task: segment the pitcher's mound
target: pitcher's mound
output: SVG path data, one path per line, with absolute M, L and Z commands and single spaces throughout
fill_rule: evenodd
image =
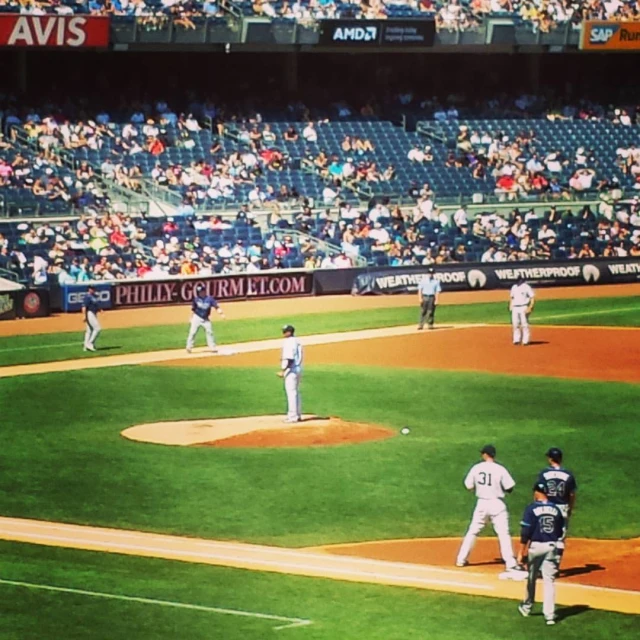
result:
M 395 432 L 387 428 L 361 423 L 347 422 L 337 418 L 325 418 L 306 414 L 301 422 L 290 424 L 283 423 L 283 416 L 262 416 L 152 423 L 134 426 L 122 432 L 123 437 L 137 441 L 182 446 L 249 447 L 298 447 L 334 445 L 365 442 L 385 439 L 394 436 Z

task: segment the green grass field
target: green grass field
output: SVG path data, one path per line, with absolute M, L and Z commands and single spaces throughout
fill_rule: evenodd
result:
M 563 608 L 564 622 L 555 629 L 546 630 L 541 616 L 519 617 L 515 602 L 407 589 L 365 585 L 195 565 L 157 560 L 0 542 L 0 594 L 3 614 L 0 636 L 3 640 L 41 639 L 96 640 L 132 639 L 139 640 L 208 640 L 289 638 L 295 640 L 526 640 L 546 633 L 567 640 L 607 640 L 612 637 L 627 640 L 638 636 L 638 617 L 572 607 Z M 288 622 L 259 618 L 250 615 L 261 614 L 312 621 L 311 625 L 275 630 Z M 6 581 L 75 589 L 86 593 L 69 593 L 7 584 Z M 193 605 L 227 611 L 196 610 L 179 605 Z M 117 598 L 119 596 L 156 601 L 142 602 Z M 243 617 L 230 611 L 251 614 Z
M 95 354 L 82 352 L 83 326 L 81 315 L 77 314 L 78 331 L 34 336 L 20 336 L 0 338 L 0 366 L 32 363 L 83 357 L 96 357 L 136 352 L 184 348 L 187 334 L 187 323 L 172 325 L 104 331 L 99 341 L 100 352 Z M 220 345 L 279 337 L 279 327 L 286 323 L 294 324 L 302 335 L 326 333 L 411 324 L 417 321 L 417 308 L 399 308 L 324 314 L 309 314 L 261 319 L 228 320 L 215 322 L 216 337 Z M 623 298 L 601 298 L 574 300 L 554 300 L 538 301 L 532 320 L 533 324 L 546 325 L 559 324 L 639 327 L 640 323 L 640 297 Z M 438 308 L 437 323 L 510 323 L 506 302 L 465 305 L 445 305 Z
M 300 546 L 380 539 L 463 535 L 475 500 L 460 485 L 480 446 L 491 441 L 519 484 L 508 500 L 513 522 L 517 522 L 548 446 L 562 446 L 579 482 L 578 504 L 571 535 L 602 538 L 637 537 L 640 527 L 636 514 L 640 442 L 635 436 L 640 396 L 637 385 L 466 373 L 356 367 L 324 366 L 307 369 L 302 393 L 306 411 L 412 430 L 410 436 L 355 446 L 257 450 L 170 447 L 129 442 L 119 435 L 123 429 L 143 422 L 276 413 L 283 410 L 282 388 L 271 369 L 126 367 L 0 379 L 0 513 L 4 515 L 288 546 Z M 640 634 L 640 617 L 569 609 L 561 626 L 547 632 L 540 616 L 521 620 L 512 602 L 407 589 L 363 585 L 0 542 L 0 588 L 3 617 L 0 639 L 127 638 L 170 638 L 236 640 L 282 637 L 329 640 L 408 639 L 529 639 L 542 632 L 569 639 L 632 638 Z M 539 302 L 535 323 L 638 326 L 639 298 Z M 293 319 L 303 334 L 412 323 L 416 319 L 413 308 L 328 315 L 303 315 Z M 80 356 L 75 334 L 0 339 L 0 362 L 6 364 Z M 183 346 L 187 325 L 104 332 L 107 354 Z M 276 337 L 284 318 L 217 323 L 220 343 Z M 312 625 L 274 631 L 274 620 L 100 596 L 95 593 L 116 595 L 314 620 Z M 505 322 L 505 304 L 441 307 L 438 322 Z M 21 587 L 6 581 L 77 589 L 94 595 Z

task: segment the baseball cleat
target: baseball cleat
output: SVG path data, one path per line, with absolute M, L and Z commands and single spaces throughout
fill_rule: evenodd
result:
M 467 561 L 462 562 L 458 562 L 458 560 L 455 564 L 456 567 L 461 567 L 459 568 L 465 567 L 469 564 L 468 563 Z
M 300 419 L 298 418 L 285 418 L 283 421 L 283 423 L 287 423 L 288 424 L 300 422 Z
M 190 348 L 186 348 L 186 352 L 189 354 L 192 353 L 192 349 Z
M 97 351 L 96 350 L 96 348 L 90 345 L 85 347 L 85 350 L 93 352 Z
M 417 328 L 418 331 L 422 331 L 423 329 L 424 328 L 420 326 L 418 327 Z
M 525 572 L 528 570 L 521 564 L 516 564 L 515 566 L 511 567 L 508 570 L 510 571 L 514 571 Z
M 520 614 L 524 617 L 528 617 L 530 615 L 530 611 L 525 608 L 524 605 L 520 604 L 519 606 L 518 604 L 518 610 Z
M 556 623 L 555 619 L 551 618 L 546 620 L 546 625 L 549 626 L 555 625 Z

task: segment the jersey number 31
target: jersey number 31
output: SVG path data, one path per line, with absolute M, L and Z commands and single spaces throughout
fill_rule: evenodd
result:
M 481 471 L 478 475 L 478 479 L 477 483 L 482 486 L 486 485 L 488 486 L 492 486 L 492 477 L 490 473 L 482 472 Z

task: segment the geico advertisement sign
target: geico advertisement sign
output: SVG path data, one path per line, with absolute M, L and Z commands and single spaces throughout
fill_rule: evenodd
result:
M 607 50 L 640 50 L 640 23 L 634 22 L 616 22 L 588 21 L 583 24 L 581 43 L 581 48 L 585 50 L 596 50 L 600 51 Z
M 26 15 L 0 14 L 0 46 L 33 48 L 40 47 L 68 47 L 72 48 L 93 47 L 107 47 L 109 43 L 109 17 L 94 16 L 80 17 L 82 16 Z
M 67 292 L 67 301 L 68 305 L 82 305 L 87 294 L 87 291 L 77 292 Z M 111 291 L 107 289 L 94 292 L 99 303 L 106 303 L 110 302 L 111 298 Z

